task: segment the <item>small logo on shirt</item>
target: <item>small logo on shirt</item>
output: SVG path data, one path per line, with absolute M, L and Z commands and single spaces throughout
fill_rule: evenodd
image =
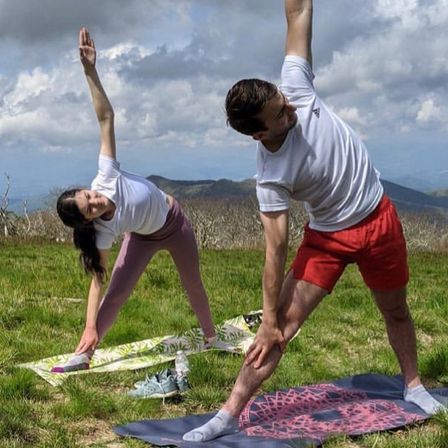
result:
M 315 108 L 317 109 L 313 109 L 313 111 L 312 111 L 318 119 L 319 117 L 320 119 L 320 108 Z

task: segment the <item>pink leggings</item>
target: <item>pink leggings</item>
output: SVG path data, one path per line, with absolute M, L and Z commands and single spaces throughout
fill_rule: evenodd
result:
M 120 309 L 127 300 L 141 275 L 155 253 L 161 250 L 168 250 L 175 263 L 192 308 L 206 337 L 213 337 L 215 333 L 207 296 L 200 276 L 198 251 L 195 236 L 190 222 L 183 212 L 178 202 L 174 201 L 163 227 L 155 233 L 148 235 L 129 233 L 125 234 L 120 251 L 115 263 L 108 289 L 100 305 L 97 318 L 97 330 L 100 341 L 114 322 Z

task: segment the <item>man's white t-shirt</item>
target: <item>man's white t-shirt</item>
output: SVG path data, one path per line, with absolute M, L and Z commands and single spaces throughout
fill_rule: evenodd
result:
M 120 163 L 114 159 L 104 155 L 99 155 L 99 171 L 91 185 L 91 189 L 99 192 L 112 201 L 116 207 L 112 220 L 94 219 L 94 225 L 96 232 L 96 245 L 98 249 L 109 249 L 117 237 L 127 232 L 133 232 L 146 235 L 156 232 L 164 225 L 169 209 L 165 193 L 159 189 L 151 182 L 143 177 L 120 170 Z
M 310 220 L 309 224 L 312 229 L 323 231 L 338 231 L 349 227 L 361 221 L 375 209 L 383 195 L 383 188 L 379 180 L 379 174 L 374 168 L 363 143 L 354 131 L 328 108 L 316 94 L 313 84 L 314 76 L 309 62 L 301 57 L 288 55 L 285 59 L 282 70 L 281 90 L 291 104 L 297 107 L 296 113 L 298 117 L 297 125 L 290 130 L 282 146 L 274 153 L 267 150 L 261 142 L 258 143 L 257 160 L 257 195 L 262 213 L 287 210 L 291 198 L 299 201 L 303 201 Z

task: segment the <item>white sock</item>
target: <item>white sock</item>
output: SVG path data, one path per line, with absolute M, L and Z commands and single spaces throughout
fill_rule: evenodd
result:
M 86 352 L 81 354 L 75 355 L 66 362 L 66 363 L 52 368 L 51 372 L 62 373 L 69 372 L 79 370 L 84 370 L 89 368 L 90 361 L 90 357 Z
M 220 410 L 216 415 L 205 424 L 183 435 L 183 441 L 201 442 L 208 441 L 227 434 L 238 432 L 238 418 L 233 416 L 225 410 Z
M 404 396 L 404 400 L 411 403 L 415 404 L 420 407 L 423 411 L 429 415 L 433 415 L 437 413 L 448 409 L 435 399 L 434 399 L 424 387 L 423 385 L 419 385 L 412 388 L 405 387 Z
M 217 338 L 217 336 L 213 336 L 215 337 L 206 338 L 205 344 L 204 345 L 206 349 L 212 349 L 214 348 L 219 350 L 230 351 L 234 351 L 237 349 L 233 345 L 223 341 Z

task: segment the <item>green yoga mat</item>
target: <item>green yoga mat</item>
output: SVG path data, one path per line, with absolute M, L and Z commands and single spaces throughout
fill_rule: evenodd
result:
M 61 385 L 70 375 L 90 374 L 96 372 L 105 372 L 129 370 L 134 370 L 158 365 L 174 359 L 177 351 L 182 349 L 188 355 L 202 352 L 211 348 L 205 348 L 202 330 L 195 328 L 182 334 L 158 337 L 112 347 L 96 350 L 89 369 L 75 372 L 61 373 L 51 373 L 52 367 L 65 363 L 72 357 L 74 353 L 59 355 L 32 362 L 22 364 L 18 367 L 28 368 L 32 370 L 53 386 Z M 211 349 L 228 351 L 234 353 L 245 353 L 251 344 L 262 317 L 261 311 L 256 311 L 245 315 L 241 315 L 215 326 L 219 340 L 227 344 L 221 348 L 212 347 Z

